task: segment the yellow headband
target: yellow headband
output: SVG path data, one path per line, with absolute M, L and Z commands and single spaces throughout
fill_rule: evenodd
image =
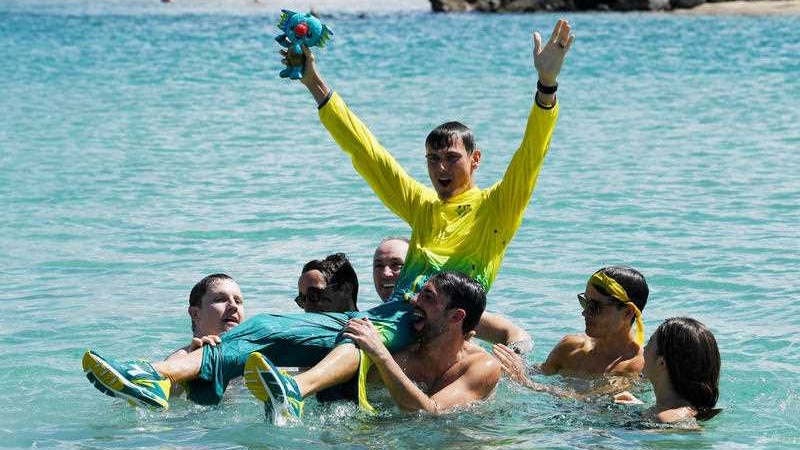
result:
M 589 280 L 590 284 L 601 287 L 613 297 L 618 300 L 632 307 L 636 318 L 636 341 L 640 346 L 644 344 L 644 329 L 641 311 L 638 308 L 629 298 L 624 288 L 615 280 L 602 272 L 596 272 Z

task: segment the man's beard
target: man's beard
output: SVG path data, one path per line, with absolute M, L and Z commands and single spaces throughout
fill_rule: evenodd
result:
M 447 329 L 446 325 L 444 324 L 427 322 L 424 326 L 419 333 L 419 338 L 420 342 L 429 342 L 446 333 Z

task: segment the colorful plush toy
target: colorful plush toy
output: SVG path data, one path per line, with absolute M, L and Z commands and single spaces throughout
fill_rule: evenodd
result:
M 304 71 L 304 59 L 302 46 L 311 47 L 317 46 L 322 48 L 333 36 L 333 32 L 316 17 L 310 13 L 304 14 L 282 9 L 281 18 L 277 25 L 283 33 L 275 38 L 277 42 L 288 49 L 287 62 L 287 68 L 280 72 L 280 77 L 295 79 L 300 79 Z

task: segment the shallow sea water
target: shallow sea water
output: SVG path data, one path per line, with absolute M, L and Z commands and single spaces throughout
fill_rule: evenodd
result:
M 665 318 L 682 314 L 701 319 L 715 331 L 723 356 L 720 414 L 699 432 L 654 432 L 631 424 L 636 411 L 601 402 L 582 404 L 543 396 L 502 381 L 494 399 L 467 411 L 438 418 L 385 411 L 379 418 L 364 417 L 348 405 L 310 405 L 304 424 L 280 429 L 263 424 L 263 414 L 241 386 L 233 386 L 222 406 L 206 409 L 178 399 L 167 413 L 137 410 L 97 393 L 82 376 L 79 356 L 89 347 L 111 356 L 162 357 L 186 342 L 190 332 L 185 302 L 192 284 L 207 273 L 223 271 L 237 278 L 245 294 L 248 313 L 294 311 L 295 279 L 305 261 L 336 251 L 348 252 L 360 276 L 362 308 L 377 304 L 370 276 L 372 248 L 385 235 L 407 234 L 408 228 L 382 206 L 318 123 L 313 102 L 301 86 L 279 79 L 278 46 L 272 41 L 279 5 L 241 1 L 162 4 L 154 1 L 12 0 L 0 3 L 0 267 L 4 313 L 0 318 L 0 447 L 13 448 L 677 448 L 796 448 L 800 443 L 799 351 L 800 193 L 800 20 L 795 17 L 677 17 L 661 14 L 567 14 L 579 36 L 560 79 L 561 117 L 534 196 L 489 297 L 490 310 L 504 312 L 534 334 L 537 345 L 530 360 L 540 362 L 562 335 L 583 329 L 575 296 L 590 273 L 604 265 L 627 263 L 646 274 L 652 293 L 644 315 L 648 334 Z M 477 182 L 485 188 L 501 176 L 520 138 L 536 81 L 529 57 L 531 29 L 548 32 L 557 15 L 433 15 L 417 0 L 386 6 L 330 1 L 316 3 L 338 36 L 318 57 L 325 76 L 413 176 L 427 182 L 423 156 L 424 137 L 433 126 L 455 118 L 473 127 L 484 156 Z

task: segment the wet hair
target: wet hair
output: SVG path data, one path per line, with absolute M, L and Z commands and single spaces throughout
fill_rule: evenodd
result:
M 353 305 L 357 311 L 357 300 L 359 285 L 357 275 L 347 257 L 344 253 L 336 253 L 327 256 L 324 260 L 320 261 L 320 265 L 321 269 L 316 269 L 322 272 L 326 280 L 326 285 L 331 285 L 335 284 L 338 288 L 343 285 L 350 285 Z
M 613 279 L 623 287 L 632 303 L 642 312 L 646 306 L 649 293 L 649 288 L 644 276 L 640 272 L 633 268 L 628 266 L 609 266 L 601 269 L 596 272 L 601 272 Z M 603 287 L 592 284 L 596 289 L 606 296 L 612 296 L 611 292 L 607 292 Z M 617 307 L 624 308 L 624 304 L 620 303 Z M 635 320 L 634 316 L 631 323 Z
M 475 329 L 486 306 L 486 294 L 484 289 L 480 284 L 461 272 L 451 271 L 445 271 L 433 275 L 430 279 L 438 290 L 449 298 L 449 304 L 447 309 L 452 309 L 459 308 L 464 310 L 466 314 L 462 324 L 462 331 L 466 334 Z
M 205 277 L 196 283 L 190 291 L 189 300 L 189 304 L 190 306 L 200 307 L 202 302 L 202 298 L 206 293 L 209 287 L 215 283 L 224 280 L 230 280 L 236 282 L 233 278 L 226 274 L 220 273 L 212 274 Z M 193 318 L 191 322 L 192 333 L 196 332 L 197 325 Z
M 428 135 L 425 142 L 426 148 L 433 150 L 440 150 L 448 148 L 453 145 L 459 138 L 463 144 L 467 154 L 471 155 L 475 148 L 475 141 L 473 133 L 468 127 L 461 123 L 456 121 L 451 121 L 440 125 L 432 130 Z
M 200 307 L 202 298 L 205 294 L 210 286 L 215 283 L 224 280 L 236 281 L 234 279 L 226 274 L 220 273 L 212 274 L 205 277 L 195 284 L 190 293 L 189 298 L 189 305 Z
M 301 271 L 301 276 L 305 273 L 310 271 L 315 270 L 322 272 L 323 272 L 324 269 L 322 265 L 322 261 L 320 260 L 315 259 L 315 260 L 308 261 L 303 267 Z
M 688 401 L 697 411 L 697 420 L 707 420 L 719 413 L 720 409 L 714 409 L 719 395 L 718 384 L 721 364 L 721 360 L 716 340 L 710 330 L 703 324 L 697 320 L 685 317 L 673 317 L 663 322 L 653 334 L 658 355 L 664 358 L 672 386 L 676 393 Z

